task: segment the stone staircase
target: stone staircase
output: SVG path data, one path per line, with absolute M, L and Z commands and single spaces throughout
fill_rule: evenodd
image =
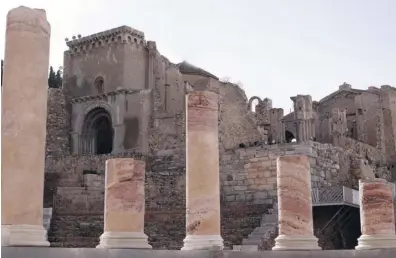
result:
M 50 230 L 48 235 L 48 239 L 51 243 L 51 247 L 71 247 L 75 248 L 88 247 L 94 248 L 99 242 L 99 237 L 103 231 L 103 215 L 94 215 L 90 214 L 80 215 L 63 215 L 65 214 L 59 215 L 55 214 L 52 221 Z
M 278 233 L 278 215 L 276 206 L 275 204 L 274 208 L 269 209 L 267 214 L 263 214 L 259 227 L 257 227 L 242 241 L 242 245 L 234 245 L 233 248 L 234 251 L 248 251 L 267 250 L 271 250 L 274 244 L 274 240 Z
M 47 178 L 47 188 L 45 192 L 46 201 L 45 205 L 53 207 L 44 209 L 44 224 L 48 232 L 48 240 L 51 244 L 51 247 L 95 247 L 99 241 L 99 237 L 103 232 L 104 185 L 104 177 L 99 174 L 88 173 L 84 173 L 82 178 L 75 177 L 67 178 L 58 178 L 53 174 L 48 173 Z

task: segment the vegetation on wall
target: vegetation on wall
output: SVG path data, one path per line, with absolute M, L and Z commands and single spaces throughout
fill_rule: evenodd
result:
M 48 87 L 51 88 L 61 88 L 62 84 L 62 67 L 61 67 L 55 72 L 52 66 L 50 66 L 49 72 L 48 83 Z M 4 64 L 4 60 L 1 60 L 1 87 L 3 84 L 3 76 Z

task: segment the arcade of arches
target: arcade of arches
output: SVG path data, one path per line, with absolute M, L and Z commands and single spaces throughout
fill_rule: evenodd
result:
M 114 134 L 111 117 L 109 113 L 103 108 L 95 108 L 88 113 L 85 118 L 81 137 L 80 146 L 80 152 L 84 154 L 104 154 L 111 153 L 113 148 L 113 140 Z

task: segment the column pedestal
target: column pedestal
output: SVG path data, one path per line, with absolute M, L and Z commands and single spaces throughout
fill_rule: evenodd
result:
M 276 243 L 272 250 L 276 251 L 280 251 L 285 250 L 283 251 L 298 250 L 321 250 L 321 249 L 318 245 L 318 240 L 314 235 L 310 236 L 297 236 L 277 235 L 279 236 L 275 239 Z
M 375 236 L 363 235 L 358 238 L 358 246 L 354 249 L 359 250 L 382 249 L 389 249 L 396 248 L 396 236 L 386 235 L 377 235 Z
M 223 250 L 223 238 L 219 235 L 187 235 L 183 242 L 185 243 L 181 249 L 182 250 Z
M 383 249 L 392 248 L 396 248 L 395 218 L 394 215 L 393 192 L 394 184 L 388 182 L 384 179 L 364 179 L 359 181 L 360 206 L 361 228 L 362 235 L 358 239 L 358 246 L 355 247 L 356 250 Z
M 43 226 L 37 225 L 1 225 L 1 246 L 36 246 L 47 247 L 51 245 L 47 240 L 47 232 Z
M 100 244 L 96 248 L 101 248 L 124 249 L 131 249 L 129 248 L 138 249 L 150 249 L 153 247 L 148 244 L 148 236 L 141 232 L 104 232 L 100 237 Z

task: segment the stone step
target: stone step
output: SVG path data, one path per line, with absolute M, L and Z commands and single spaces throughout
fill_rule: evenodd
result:
M 258 251 L 258 246 L 256 245 L 234 245 L 232 250 L 235 251 Z
M 278 214 L 276 213 L 272 213 L 274 214 L 267 214 L 263 215 L 262 219 L 261 220 L 261 224 L 270 223 L 278 223 Z
M 251 234 L 254 233 L 266 233 L 268 231 L 273 229 L 276 225 L 277 224 L 268 224 L 261 226 L 257 227 L 253 230 Z
M 99 242 L 99 237 L 73 237 L 68 236 L 64 237 L 49 237 L 48 240 L 50 243 L 50 247 L 69 247 L 80 248 L 84 247 L 89 248 L 93 248 L 97 246 Z
M 262 244 L 262 240 L 260 239 L 244 239 L 242 242 L 242 244 L 243 246 L 248 245 L 256 245 L 258 246 Z

